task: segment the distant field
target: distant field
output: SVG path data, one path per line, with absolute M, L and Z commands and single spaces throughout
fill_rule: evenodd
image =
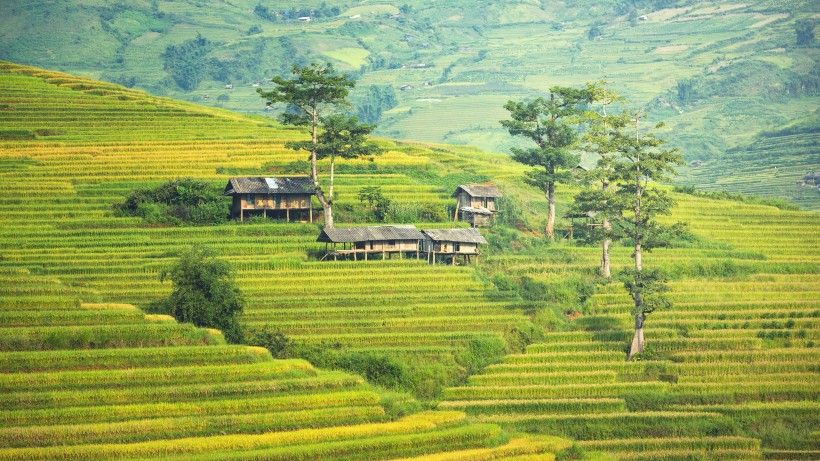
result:
M 324 59 L 359 78 L 354 96 L 362 96 L 370 85 L 390 86 L 397 92 L 400 106 L 384 114 L 377 133 L 389 138 L 473 145 L 492 152 L 507 152 L 511 142 L 498 128 L 497 121 L 505 116 L 498 102 L 545 95 L 553 85 L 576 86 L 603 79 L 654 120 L 666 122 L 671 143 L 680 148 L 688 160 L 704 160 L 705 175 L 731 191 L 749 193 L 733 179 L 747 170 L 732 171 L 723 161 L 769 128 L 791 123 L 817 107 L 817 42 L 797 46 L 795 33 L 800 21 L 816 16 L 812 2 L 673 2 L 672 8 L 616 10 L 612 2 L 602 1 L 487 4 L 470 0 L 352 5 L 334 0 L 305 2 L 295 7 L 289 2 L 241 0 L 217 7 L 168 1 L 108 7 L 96 2 L 80 2 L 67 9 L 55 4 L 26 5 L 13 3 L 0 4 L 0 58 L 63 70 L 89 77 L 125 83 L 160 94 L 255 115 L 265 114 L 252 84 L 288 73 L 290 66 Z M 203 73 L 194 90 L 184 91 L 170 78 L 162 55 L 168 47 L 194 38 L 199 32 L 213 44 L 202 58 L 218 69 Z M 811 210 L 818 208 L 815 200 L 785 189 L 781 181 L 759 176 L 762 196 L 773 192 Z M 783 172 L 818 166 L 815 161 L 774 149 Z M 468 97 L 436 107 L 418 100 L 456 97 Z M 702 94 L 686 95 L 679 85 L 692 84 Z M 268 18 L 253 12 L 258 5 L 267 8 Z M 308 24 L 295 19 L 294 15 L 312 16 Z M 440 113 L 445 107 L 454 108 L 450 118 Z M 224 90 L 227 82 L 234 83 L 234 90 Z M 688 181 L 706 187 L 708 182 Z

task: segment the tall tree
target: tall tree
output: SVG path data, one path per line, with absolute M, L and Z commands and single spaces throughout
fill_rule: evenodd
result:
M 331 115 L 337 107 L 345 105 L 349 90 L 356 85 L 349 75 L 337 75 L 332 66 L 315 63 L 305 67 L 295 66 L 291 69 L 295 77 L 289 80 L 281 77 L 273 77 L 272 82 L 277 85 L 272 91 L 257 90 L 261 97 L 265 98 L 269 104 L 280 103 L 287 104 L 288 108 L 279 118 L 285 124 L 309 127 L 311 141 L 290 143 L 290 147 L 296 149 L 305 149 L 310 152 L 311 176 L 316 192 L 316 196 L 323 208 L 326 227 L 333 227 L 332 204 L 332 196 L 324 194 L 320 184 L 317 165 L 319 145 L 319 131 L 325 114 Z
M 591 240 L 600 241 L 602 248 L 601 262 L 599 272 L 602 277 L 607 278 L 611 277 L 610 246 L 614 236 L 611 219 L 618 212 L 612 197 L 614 190 L 610 185 L 613 174 L 613 162 L 617 151 L 610 136 L 610 130 L 614 127 L 623 127 L 627 120 L 628 114 L 609 114 L 606 109 L 614 103 L 625 101 L 618 94 L 608 89 L 603 81 L 587 84 L 587 90 L 592 96 L 594 106 L 599 106 L 597 110 L 592 109 L 585 111 L 584 116 L 588 123 L 586 133 L 583 137 L 583 150 L 599 155 L 596 167 L 581 175 L 583 180 L 596 186 L 592 189 L 582 191 L 576 196 L 573 211 L 593 218 L 599 223 L 590 230 Z
M 317 137 L 316 142 L 310 141 L 288 142 L 286 147 L 296 150 L 307 150 L 319 160 L 329 159 L 329 184 L 325 210 L 325 226 L 333 227 L 332 211 L 333 205 L 336 159 L 350 159 L 380 154 L 382 150 L 377 144 L 367 141 L 367 136 L 375 129 L 375 125 L 369 124 L 359 124 L 357 116 L 349 117 L 345 115 L 333 115 L 321 118 L 321 132 Z M 331 217 L 328 222 L 327 216 Z
M 658 309 L 671 307 L 671 303 L 663 294 L 669 290 L 664 274 L 657 270 L 643 270 L 643 252 L 667 245 L 676 228 L 657 223 L 658 216 L 670 214 L 674 203 L 671 197 L 652 183 L 668 181 L 671 176 L 676 174 L 675 165 L 683 165 L 682 157 L 675 149 L 663 148 L 667 142 L 650 133 L 640 134 L 640 118 L 639 114 L 631 114 L 621 120 L 630 120 L 609 130 L 610 146 L 618 155 L 612 162 L 613 178 L 617 183 L 617 189 L 611 198 L 622 213 L 613 221 L 633 242 L 634 268 L 622 271 L 620 278 L 634 302 L 632 311 L 635 321 L 635 329 L 628 356 L 628 360 L 645 350 L 644 325 L 647 316 Z
M 550 239 L 554 241 L 555 201 L 555 183 L 566 183 L 574 180 L 569 170 L 577 164 L 578 158 L 571 150 L 578 138 L 574 125 L 581 122 L 581 105 L 589 103 L 592 99 L 592 94 L 586 89 L 575 89 L 557 86 L 550 88 L 550 99 L 538 98 L 530 102 L 508 101 L 504 108 L 510 112 L 511 120 L 503 120 L 499 122 L 514 136 L 520 136 L 530 139 L 536 146 L 524 149 L 511 148 L 512 158 L 519 162 L 536 168 L 527 173 L 525 181 L 543 192 L 548 200 L 548 214 L 545 232 Z

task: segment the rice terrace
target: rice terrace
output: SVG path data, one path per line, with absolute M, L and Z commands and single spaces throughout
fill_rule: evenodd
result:
M 820 7 L 813 1 L 594 0 L 416 1 L 151 0 L 127 2 L 63 0 L 0 3 L 0 455 L 0 460 L 773 460 L 820 460 L 820 53 L 816 37 Z

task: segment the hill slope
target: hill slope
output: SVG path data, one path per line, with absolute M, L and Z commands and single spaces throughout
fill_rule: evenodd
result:
M 135 218 L 114 217 L 111 207 L 132 189 L 186 175 L 224 184 L 232 171 L 280 171 L 299 158 L 282 145 L 300 134 L 260 120 L 191 105 L 72 76 L 4 63 L 0 78 L 3 131 L 0 174 L 6 186 L 0 194 L 0 269 L 5 280 L 0 296 L 4 319 L 3 378 L 11 390 L 5 409 L 7 442 L 0 454 L 11 459 L 47 457 L 68 450 L 82 457 L 101 446 L 120 457 L 169 456 L 226 456 L 191 451 L 197 446 L 239 450 L 264 448 L 266 455 L 291 456 L 293 448 L 323 457 L 411 456 L 415 450 L 452 451 L 453 459 L 470 458 L 469 447 L 494 447 L 487 457 L 553 451 L 567 444 L 550 438 L 505 442 L 496 425 L 519 431 L 562 435 L 627 459 L 681 459 L 698 454 L 706 459 L 795 459 L 817 457 L 818 325 L 818 215 L 680 195 L 674 218 L 689 221 L 691 239 L 647 256 L 646 264 L 663 267 L 672 274 L 676 309 L 651 316 L 646 335 L 656 354 L 650 361 L 623 363 L 625 339 L 629 334 L 626 301 L 617 285 L 604 286 L 580 304 L 576 293 L 597 266 L 598 250 L 566 241 L 547 247 L 531 234 L 502 224 L 486 231 L 490 243 L 479 267 L 428 266 L 413 260 L 317 262 L 316 225 L 254 222 L 205 227 L 152 227 Z M 220 345 L 219 335 L 143 315 L 125 304 L 145 305 L 170 291 L 156 275 L 192 242 L 210 245 L 232 264 L 249 302 L 244 323 L 252 329 L 269 324 L 303 346 L 304 356 L 340 366 L 346 359 L 368 354 L 391 358 L 413 370 L 411 388 L 420 396 L 444 396 L 438 413 L 425 413 L 384 423 L 408 404 L 379 396 L 357 376 L 315 369 L 303 361 L 276 362 L 257 350 Z M 339 203 L 355 208 L 358 187 L 381 184 L 396 202 L 408 206 L 420 200 L 445 208 L 453 182 L 493 179 L 520 212 L 521 227 L 539 228 L 545 206 L 541 195 L 520 183 L 522 168 L 505 157 L 452 146 L 427 146 L 381 140 L 389 152 L 372 162 L 351 162 L 339 178 Z M 333 392 L 358 393 L 362 400 L 337 400 L 301 415 L 269 416 L 280 409 L 234 410 L 246 396 L 279 392 L 285 385 L 294 399 Z M 203 413 L 223 415 L 233 433 L 280 431 L 290 435 L 214 436 L 216 425 L 185 429 Z M 174 401 L 147 409 L 168 361 L 183 368 L 179 382 L 158 387 Z M 354 440 L 277 449 L 286 437 L 325 437 L 329 432 Z M 466 372 L 479 370 L 499 343 L 510 355 L 460 386 Z M 94 424 L 126 411 L 136 412 L 114 432 Z M 89 405 L 96 394 L 70 391 L 85 385 L 99 386 L 106 405 Z M 82 369 L 136 367 L 147 370 L 101 375 Z M 615 267 L 629 265 L 629 248 L 613 249 Z M 212 393 L 206 409 L 186 404 Z M 559 215 L 573 190 L 560 190 Z M 54 422 L 30 419 L 41 413 L 64 418 Z M 18 439 L 34 426 L 44 437 Z M 570 322 L 562 313 L 577 309 L 582 317 Z M 126 380 L 131 384 L 121 392 L 109 391 Z M 235 384 L 201 384 L 231 378 Z M 90 351 L 54 354 L 78 348 Z
M 571 443 L 555 437 L 510 436 L 497 425 L 472 423 L 459 411 L 421 411 L 409 396 L 376 390 L 358 376 L 339 371 L 320 370 L 303 360 L 274 360 L 266 348 L 226 345 L 220 332 L 192 327 L 162 315 L 147 315 L 130 304 L 93 301 L 130 298 L 139 301 L 168 289 L 156 283 L 156 271 L 178 249 L 201 237 L 244 270 L 243 284 L 252 299 L 259 299 L 248 279 L 257 276 L 249 268 L 278 267 L 294 253 L 304 254 L 304 244 L 281 234 L 302 235 L 306 228 L 263 224 L 212 229 L 144 228 L 138 220 L 110 216 L 110 198 L 121 196 L 124 176 L 134 184 L 176 174 L 215 177 L 213 168 L 189 161 L 212 143 L 221 145 L 222 155 L 241 155 L 261 138 L 280 143 L 290 135 L 245 119 L 67 75 L 2 63 L 0 67 L 3 130 L 1 174 L 10 186 L 1 196 L 0 276 L 0 389 L 0 460 L 87 459 L 394 459 L 432 456 L 441 459 L 505 459 L 537 456 L 548 459 Z
M 274 75 L 287 74 L 291 65 L 323 60 L 359 77 L 354 99 L 360 116 L 379 125 L 379 134 L 395 138 L 470 145 L 494 152 L 506 152 L 513 143 L 497 122 L 508 116 L 502 107 L 507 100 L 543 95 L 552 85 L 575 85 L 605 79 L 637 107 L 644 107 L 655 121 L 665 120 L 673 144 L 681 148 L 687 160 L 705 162 L 694 174 L 716 179 L 712 187 L 768 195 L 774 192 L 815 210 L 820 199 L 785 184 L 799 180 L 806 171 L 820 167 L 811 152 L 796 156 L 789 148 L 769 150 L 768 162 L 782 171 L 778 179 L 754 173 L 732 161 L 761 132 L 817 113 L 819 86 L 817 41 L 809 38 L 817 22 L 812 1 L 709 2 L 693 0 L 613 2 L 598 0 L 559 2 L 449 0 L 434 2 L 415 1 L 356 4 L 341 1 L 305 2 L 296 7 L 287 2 L 242 0 L 222 3 L 153 1 L 106 4 L 84 1 L 24 4 L 7 2 L 0 6 L 0 59 L 52 68 L 242 112 L 261 114 L 265 108 L 254 88 Z M 732 180 L 739 176 L 756 184 L 751 189 Z M 712 181 L 692 181 L 706 187 Z

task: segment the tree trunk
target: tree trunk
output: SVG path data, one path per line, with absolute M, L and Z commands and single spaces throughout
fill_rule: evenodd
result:
M 332 213 L 333 205 L 333 201 L 335 173 L 335 156 L 331 154 L 330 169 L 330 180 L 328 194 L 329 196 L 326 200 L 327 204 L 325 208 L 325 227 L 333 227 L 333 217 Z
M 610 258 L 609 249 L 610 251 L 611 239 L 607 237 L 611 231 L 612 226 L 608 218 L 604 218 L 602 221 L 602 228 L 604 229 L 605 235 L 602 245 L 602 255 L 600 271 L 600 275 L 607 279 L 611 277 Z M 605 196 L 609 185 L 608 178 L 604 178 L 602 185 L 602 190 Z M 606 200 L 603 204 L 607 205 Z
M 635 329 L 627 360 L 630 361 L 637 354 L 643 353 L 645 351 L 644 328 L 645 314 L 640 313 L 635 316 Z
M 610 256 L 609 251 L 610 249 L 611 239 L 605 238 L 602 243 L 602 257 L 600 271 L 600 275 L 605 278 L 610 278 L 611 274 L 610 263 Z M 602 225 L 605 230 L 609 231 L 611 228 L 610 222 L 605 218 Z
M 324 215 L 324 227 L 333 227 L 332 205 L 330 201 L 328 201 L 321 188 L 318 177 L 317 157 L 315 148 L 311 152 L 311 178 L 314 186 L 317 199 L 323 207 Z M 317 146 L 318 142 L 318 114 L 315 110 L 312 114 L 313 119 L 312 128 L 312 143 Z
M 548 192 L 547 196 L 548 202 L 548 214 L 546 228 L 546 233 L 550 240 L 553 241 L 555 240 L 554 233 L 555 209 L 555 202 L 554 198 L 555 194 L 555 187 L 554 182 L 548 182 Z

